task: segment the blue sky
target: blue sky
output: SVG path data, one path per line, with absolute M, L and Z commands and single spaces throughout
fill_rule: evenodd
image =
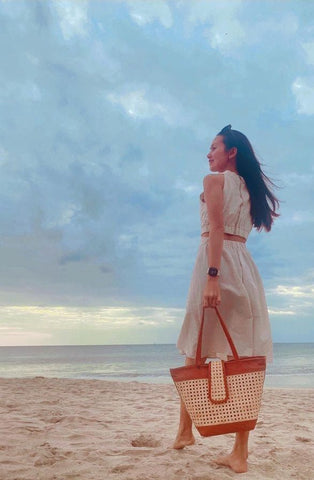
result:
M 203 176 L 208 173 L 207 152 L 212 139 L 223 126 L 230 123 L 249 137 L 267 173 L 280 187 L 277 194 L 282 202 L 281 215 L 270 234 L 253 232 L 247 244 L 263 277 L 268 302 L 274 341 L 314 341 L 313 320 L 314 274 L 313 249 L 314 213 L 314 169 L 312 140 L 314 125 L 314 3 L 305 0 L 111 1 L 38 1 L 0 0 L 1 101 L 0 146 L 1 189 L 0 234 L 1 287 L 0 292 L 0 345 L 143 343 L 175 343 L 183 319 L 186 297 L 199 240 L 199 199 Z

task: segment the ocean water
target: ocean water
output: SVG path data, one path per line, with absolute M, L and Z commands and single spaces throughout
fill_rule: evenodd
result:
M 162 345 L 68 346 L 5 347 L 0 347 L 0 377 L 12 378 L 41 376 L 62 378 L 93 379 L 158 383 L 172 383 L 168 368 L 183 365 L 184 358 L 176 349 L 175 345 L 166 344 Z M 304 388 L 314 388 L 314 343 L 294 343 L 285 344 L 274 344 L 274 362 L 267 366 L 266 386 L 275 387 Z

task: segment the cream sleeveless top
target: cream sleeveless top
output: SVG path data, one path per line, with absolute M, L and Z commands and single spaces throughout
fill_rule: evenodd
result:
M 235 173 L 228 170 L 223 172 L 224 176 L 224 189 L 223 187 L 224 201 L 223 213 L 224 219 L 224 232 L 229 234 L 238 235 L 247 238 L 253 227 L 250 211 L 250 198 L 249 193 L 246 187 L 245 181 L 242 177 Z M 200 199 L 200 207 L 201 233 L 209 232 L 210 230 L 206 203 Z

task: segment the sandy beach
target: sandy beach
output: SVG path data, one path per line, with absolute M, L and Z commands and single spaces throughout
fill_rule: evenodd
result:
M 195 431 L 196 444 L 178 452 L 170 448 L 176 432 L 179 409 L 178 397 L 174 385 L 143 384 L 136 382 L 125 383 L 94 380 L 75 380 L 37 377 L 26 379 L 0 379 L 1 392 L 0 397 L 0 480 L 57 480 L 61 479 L 108 480 L 153 480 L 157 479 L 178 480 L 221 480 L 234 478 L 285 480 L 312 480 L 314 464 L 314 389 L 293 390 L 289 389 L 265 389 L 261 411 L 258 424 L 250 439 L 249 471 L 245 474 L 235 474 L 227 468 L 216 465 L 212 462 L 217 455 L 230 449 L 233 442 L 233 434 L 202 439 Z

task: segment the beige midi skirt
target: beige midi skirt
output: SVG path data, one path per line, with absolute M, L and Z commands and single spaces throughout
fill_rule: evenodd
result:
M 268 362 L 272 362 L 272 347 L 271 330 L 263 285 L 257 268 L 247 248 L 245 243 L 228 240 L 224 240 L 220 272 L 221 302 L 219 310 L 226 323 L 239 355 L 246 356 L 265 355 Z M 201 239 L 188 293 L 185 317 L 177 343 L 178 350 L 187 357 L 195 358 L 199 330 L 202 316 L 203 304 L 203 293 L 207 279 L 208 259 L 207 255 L 208 237 L 201 237 Z M 227 355 L 233 355 L 218 320 L 214 309 L 207 308 L 205 312 L 205 320 L 202 347 L 202 357 L 227 359 Z

